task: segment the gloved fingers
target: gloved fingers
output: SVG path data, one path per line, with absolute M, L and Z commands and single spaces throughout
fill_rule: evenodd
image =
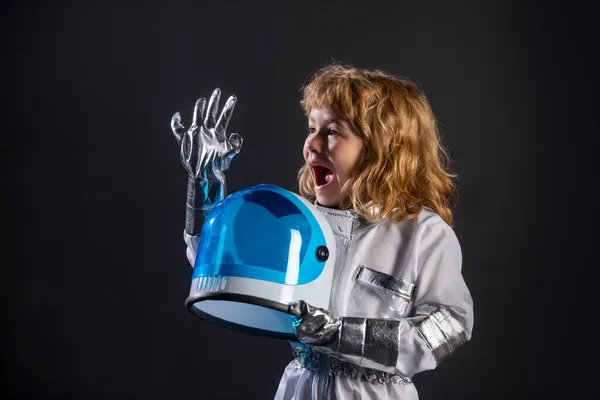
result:
M 237 133 L 232 133 L 227 141 L 228 141 L 227 152 L 225 155 L 225 158 L 231 158 L 240 152 L 243 142 L 243 140 L 241 136 Z
M 179 145 L 181 142 L 182 138 L 185 133 L 185 127 L 182 122 L 181 120 L 181 116 L 179 112 L 176 112 L 173 116 L 171 120 L 171 125 L 172 131 Z
M 217 117 L 218 106 L 221 94 L 220 88 L 215 88 L 209 100 L 207 109 L 205 114 L 204 127 L 208 129 L 212 129 L 215 126 Z
M 194 108 L 193 118 L 192 125 L 197 126 L 198 124 L 203 122 L 204 117 L 206 109 L 206 99 L 204 98 L 199 98 L 196 102 Z
M 330 311 L 317 307 L 311 305 L 303 301 L 296 301 L 290 308 L 294 316 L 292 321 L 295 335 L 302 342 L 308 344 L 322 344 L 329 341 L 341 327 L 341 319 L 334 317 Z
M 234 110 L 237 100 L 236 96 L 231 95 L 224 106 L 222 111 L 217 122 L 216 123 L 214 132 L 215 132 L 216 137 L 219 142 L 224 142 L 226 139 L 225 133 L 230 120 Z
M 304 300 L 299 300 L 295 302 L 289 307 L 289 312 L 295 316 L 300 317 L 302 317 L 307 311 L 307 304 Z

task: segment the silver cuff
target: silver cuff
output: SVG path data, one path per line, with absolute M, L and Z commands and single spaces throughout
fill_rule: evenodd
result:
M 225 183 L 220 181 L 214 182 L 205 179 L 199 180 L 188 178 L 185 229 L 187 233 L 193 236 L 199 235 L 201 231 L 203 222 L 203 217 L 219 202 L 226 197 L 226 187 Z
M 385 370 L 391 368 L 395 369 L 399 352 L 400 334 L 400 320 L 367 319 L 365 342 L 363 358 L 363 366 Z
M 357 365 L 364 367 L 391 372 L 395 370 L 399 349 L 400 321 L 396 320 L 378 319 L 352 318 L 346 317 L 342 319 L 342 326 L 336 339 L 327 347 Z
M 438 305 L 436 309 L 426 318 L 417 325 L 416 329 L 427 343 L 433 354 L 438 364 L 445 358 L 450 355 L 461 345 L 467 341 L 467 338 L 465 330 L 461 323 L 456 319 L 448 309 L 443 306 Z

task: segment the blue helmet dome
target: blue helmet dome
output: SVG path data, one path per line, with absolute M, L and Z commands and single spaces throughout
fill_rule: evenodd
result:
M 195 262 L 190 293 L 185 305 L 194 315 L 234 330 L 295 341 L 289 305 L 298 300 L 305 300 L 318 307 L 328 308 L 335 258 L 335 241 L 329 224 L 313 205 L 294 193 L 274 185 L 261 184 L 235 192 L 216 205 L 207 216 L 202 229 Z

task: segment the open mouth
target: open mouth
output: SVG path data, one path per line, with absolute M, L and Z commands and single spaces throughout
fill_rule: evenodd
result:
M 335 175 L 333 171 L 326 167 L 318 165 L 311 165 L 314 174 L 315 182 L 316 187 L 321 187 L 325 186 L 330 183 L 333 179 Z

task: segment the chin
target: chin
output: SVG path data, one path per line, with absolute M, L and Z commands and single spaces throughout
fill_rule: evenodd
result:
M 339 202 L 337 199 L 333 199 L 325 198 L 318 196 L 316 198 L 317 203 L 321 206 L 331 208 L 338 208 Z

